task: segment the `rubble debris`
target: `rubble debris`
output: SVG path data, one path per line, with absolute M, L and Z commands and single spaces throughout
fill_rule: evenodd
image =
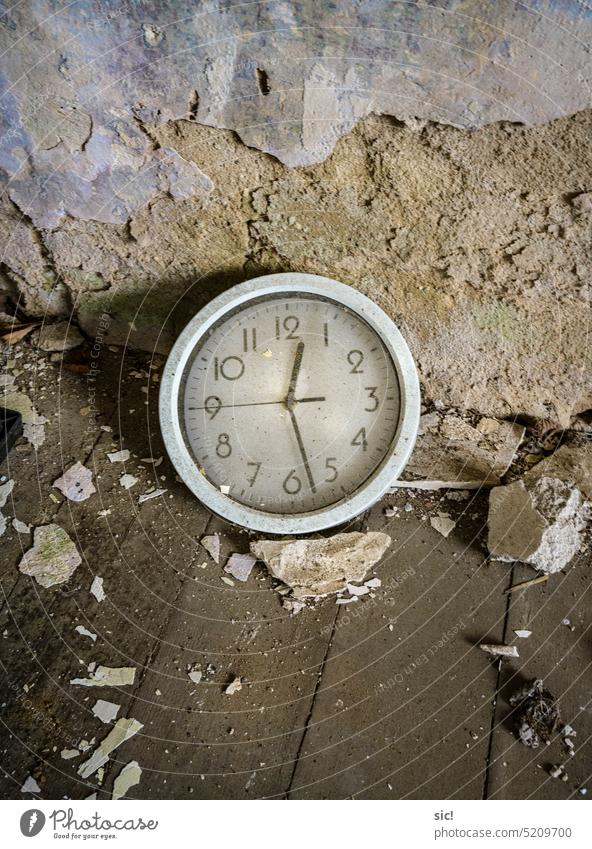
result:
M 23 435 L 32 446 L 36 449 L 43 445 L 45 438 L 45 431 L 44 426 L 50 421 L 45 416 L 39 415 L 31 401 L 24 393 L 18 392 L 10 392 L 5 394 L 2 400 L 2 405 L 21 414 L 23 423 Z
M 235 677 L 225 688 L 224 692 L 228 695 L 233 695 L 238 692 L 242 689 L 242 681 L 241 677 Z
M 443 536 L 447 538 L 456 525 L 455 521 L 451 519 L 449 514 L 447 513 L 438 512 L 436 516 L 429 517 L 431 526 Z
M 102 722 L 109 725 L 113 720 L 115 720 L 120 709 L 121 705 L 108 701 L 100 699 L 97 699 L 92 709 L 92 713 Z
M 139 496 L 138 500 L 138 504 L 141 504 L 152 499 L 159 497 L 165 494 L 169 490 L 165 489 L 152 489 L 143 494 Z
M 227 585 L 231 587 L 235 587 L 235 585 L 233 581 L 229 578 L 225 576 L 221 576 L 221 581 Z
M 62 353 L 73 349 L 79 346 L 85 341 L 84 338 L 76 327 L 68 321 L 62 321 L 55 324 L 44 324 L 39 330 L 36 335 L 36 344 L 39 349 L 45 352 L 57 352 Z
M 137 761 L 132 761 L 125 765 L 115 779 L 113 787 L 112 800 L 117 800 L 123 798 L 132 787 L 138 785 L 141 779 L 142 771 Z
M 539 462 L 528 470 L 523 478 L 526 485 L 533 483 L 543 477 L 554 478 L 575 485 L 580 491 L 585 499 L 592 501 L 592 445 L 589 440 L 580 438 L 577 442 L 562 445 L 552 454 Z
M 561 728 L 561 722 L 558 704 L 555 698 L 548 690 L 544 689 L 544 682 L 540 679 L 533 679 L 522 686 L 510 697 L 509 702 L 512 707 L 516 708 L 515 719 L 515 728 L 518 738 L 523 744 L 532 748 L 537 748 L 542 743 L 549 744 L 552 738 Z
M 525 428 L 517 424 L 485 417 L 474 426 L 453 412 L 441 417 L 438 412 L 423 414 L 420 420 L 420 427 L 414 451 L 404 473 L 404 481 L 398 481 L 394 487 L 405 486 L 433 490 L 452 488 L 469 490 L 484 486 L 497 486 L 509 467 L 524 435 Z
M 200 543 L 210 555 L 216 564 L 218 564 L 220 556 L 220 538 L 218 534 L 214 534 L 210 535 L 207 535 L 201 538 Z
M 0 537 L 3 536 L 6 530 L 7 526 L 7 522 L 6 518 L 2 513 L 0 510 Z
M 96 642 L 97 634 L 92 632 L 81 625 L 75 626 L 75 631 L 81 635 L 89 637 L 93 642 Z
M 82 686 L 112 686 L 117 687 L 131 685 L 134 683 L 136 670 L 134 667 L 124 667 L 116 668 L 99 665 L 95 671 L 91 673 L 91 677 L 86 679 L 76 678 L 70 681 L 70 684 Z
M 480 649 L 485 652 L 493 656 L 500 657 L 519 657 L 518 647 L 514 646 L 489 644 L 480 644 Z
M 116 723 L 112 730 L 101 742 L 89 759 L 80 765 L 78 773 L 83 779 L 87 779 L 95 772 L 106 764 L 111 753 L 117 748 L 137 733 L 143 728 L 143 724 L 132 718 L 121 718 Z
M 568 780 L 568 776 L 565 770 L 563 765 L 552 765 L 549 769 L 549 775 L 553 778 L 560 779 L 565 782 L 569 781 Z
M 138 478 L 128 473 L 127 473 L 120 476 L 119 482 L 121 487 L 127 490 L 133 487 L 138 482 Z
M 386 534 L 378 532 L 360 533 L 340 533 L 327 538 L 275 541 L 257 541 L 250 544 L 251 552 L 266 565 L 270 573 L 292 589 L 293 597 L 300 599 L 325 596 L 346 589 L 348 583 L 362 582 L 371 567 L 380 559 L 391 544 L 391 538 Z
M 40 585 L 46 588 L 65 582 L 70 578 L 82 561 L 74 543 L 66 532 L 59 526 L 55 524 L 50 524 L 35 528 L 32 548 L 27 551 L 21 560 L 19 567 L 21 573 L 34 577 Z
M 79 461 L 72 466 L 60 477 L 54 481 L 53 487 L 58 489 L 70 500 L 76 502 L 81 502 L 86 500 L 97 491 L 92 481 L 92 471 L 88 469 Z
M 100 604 L 105 598 L 106 594 L 103 587 L 104 579 L 98 576 L 95 576 L 91 584 L 90 588 L 90 592 L 95 598 Z
M 519 638 L 524 639 L 526 639 L 530 637 L 532 633 L 532 631 L 524 629 L 520 629 L 518 630 L 514 630 L 514 634 Z
M 303 609 L 307 606 L 305 603 L 296 599 L 288 597 L 282 600 L 282 607 L 290 612 L 291 615 L 297 615 Z
M 580 491 L 571 485 L 556 478 L 541 477 L 527 485 L 522 479 L 506 486 L 495 488 L 490 492 L 488 522 L 488 548 L 493 558 L 507 562 L 519 561 L 527 563 L 545 574 L 553 574 L 564 568 L 576 554 L 581 544 L 581 532 L 586 524 L 585 509 Z
M 195 664 L 189 668 L 187 674 L 191 681 L 196 684 L 200 682 L 202 678 L 202 671 L 199 665 Z
M 22 534 L 29 534 L 31 531 L 31 526 L 23 522 L 15 517 L 12 521 L 12 526 L 17 533 Z
M 30 775 L 28 775 L 20 790 L 21 793 L 32 793 L 41 794 L 41 789 L 36 780 Z
M 256 562 L 257 558 L 252 554 L 233 553 L 229 558 L 223 570 L 239 581 L 243 582 L 247 581 Z
M 124 449 L 114 452 L 107 453 L 107 457 L 111 463 L 122 462 L 127 462 L 130 458 L 130 451 L 127 449 Z
M 5 482 L 5 483 L 0 485 L 0 508 L 5 506 L 10 495 L 14 487 L 14 480 L 10 479 Z
M 351 596 L 355 597 L 364 596 L 370 592 L 370 588 L 365 585 L 358 586 L 348 583 L 345 589 L 349 592 Z
M 79 757 L 81 753 L 79 749 L 62 749 L 60 753 L 61 758 L 65 760 L 73 759 Z

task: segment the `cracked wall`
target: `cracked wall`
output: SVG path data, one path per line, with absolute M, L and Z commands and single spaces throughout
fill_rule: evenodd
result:
M 566 426 L 573 414 L 592 407 L 589 286 L 592 189 L 589 34 L 592 19 L 581 4 L 538 0 L 527 8 L 515 3 L 446 2 L 389 4 L 385 2 L 213 4 L 87 2 L 65 9 L 58 3 L 28 2 L 4 13 L 0 34 L 4 42 L 0 167 L 3 181 L 0 215 L 2 286 L 29 316 L 74 316 L 91 335 L 100 314 L 111 315 L 110 340 L 165 351 L 188 317 L 219 290 L 259 273 L 300 270 L 337 277 L 369 294 L 399 323 L 414 351 L 428 396 L 497 416 L 527 415 Z

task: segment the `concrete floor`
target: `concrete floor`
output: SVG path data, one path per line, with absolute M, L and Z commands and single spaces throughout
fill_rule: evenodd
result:
M 0 794 L 6 798 L 22 798 L 20 788 L 29 773 L 36 778 L 44 798 L 108 797 L 120 767 L 135 758 L 144 770 L 140 784 L 129 791 L 130 798 L 584 798 L 579 790 L 592 787 L 592 725 L 590 555 L 583 555 L 572 567 L 543 584 L 507 595 L 509 586 L 536 575 L 530 568 L 487 562 L 484 544 L 485 492 L 464 501 L 450 501 L 443 495 L 402 492 L 376 506 L 360 523 L 390 533 L 394 544 L 375 572 L 382 580 L 381 589 L 351 605 L 339 606 L 330 598 L 292 618 L 283 608 L 263 567 L 257 566 L 247 584 L 231 587 L 220 580 L 223 573 L 197 542 L 204 533 L 221 532 L 224 554 L 248 549 L 249 536 L 208 514 L 177 479 L 166 457 L 157 469 L 139 459 L 164 455 L 156 414 L 157 383 L 141 377 L 148 359 L 114 350 L 102 352 L 99 374 L 90 380 L 80 355 L 69 356 L 70 368 L 35 357 L 27 342 L 20 345 L 17 384 L 48 419 L 46 443 L 36 452 L 22 439 L 0 471 L 17 482 L 3 512 L 36 526 L 55 521 L 69 532 L 84 560 L 68 583 L 45 590 L 16 567 L 32 538 L 9 527 L 1 542 L 0 669 L 2 692 L 0 715 Z M 576 756 L 566 761 L 567 783 L 550 777 L 549 766 L 567 760 L 561 742 L 533 751 L 515 740 L 507 696 L 524 678 L 541 677 L 560 700 L 563 718 L 576 728 Z M 117 750 L 107 766 L 103 785 L 79 779 L 76 770 L 84 757 L 64 761 L 59 754 L 84 738 L 101 740 L 110 730 L 90 712 L 97 697 L 122 704 L 119 716 L 134 717 L 145 727 Z M 86 689 L 69 684 L 93 661 L 111 666 L 137 666 L 135 686 Z M 51 484 L 76 459 L 93 470 L 97 493 L 81 504 L 68 502 Z M 481 641 L 518 643 L 521 657 L 499 666 L 474 646 Z M 106 453 L 124 446 L 133 453 L 124 469 L 141 480 L 128 492 L 118 484 L 124 466 L 107 461 Z M 443 508 L 459 522 L 446 539 L 430 526 L 429 516 Z M 153 484 L 168 488 L 164 496 L 138 506 L 138 496 Z M 102 575 L 107 596 L 100 605 L 88 591 L 94 575 Z M 410 502 L 414 509 L 386 520 L 384 506 Z M 208 669 L 199 685 L 190 682 L 186 669 L 195 662 Z M 244 678 L 243 690 L 229 697 L 223 687 L 236 675 Z M 73 630 L 80 624 L 99 635 L 95 643 Z M 513 629 L 532 629 L 530 639 L 516 639 Z M 96 390 L 97 417 L 89 410 Z

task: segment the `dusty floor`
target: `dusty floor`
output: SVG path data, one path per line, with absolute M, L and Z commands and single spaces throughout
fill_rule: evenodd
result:
M 87 371 L 83 356 L 36 357 L 26 341 L 10 352 L 9 371 L 46 419 L 46 442 L 36 451 L 22 438 L 0 470 L 16 484 L 3 511 L 10 525 L 2 540 L 0 638 L 2 688 L 0 740 L 1 796 L 18 799 L 28 774 L 38 782 L 43 798 L 110 796 L 114 777 L 127 762 L 137 759 L 143 771 L 141 783 L 129 791 L 130 798 L 583 798 L 584 787 L 592 791 L 592 737 L 590 555 L 584 552 L 568 570 L 537 586 L 507 595 L 507 588 L 536 575 L 531 568 L 487 562 L 484 539 L 487 493 L 475 493 L 466 501 L 404 491 L 383 501 L 357 524 L 389 532 L 394 546 L 375 570 L 383 586 L 354 604 L 339 607 L 332 598 L 290 617 L 261 564 L 245 584 L 232 587 L 221 580 L 223 573 L 197 542 L 204 533 L 221 532 L 224 554 L 248 550 L 248 537 L 208 514 L 178 481 L 166 457 L 157 468 L 142 459 L 164 456 L 156 414 L 157 379 L 146 380 L 149 357 L 103 349 L 97 375 Z M 539 676 L 560 699 L 563 718 L 577 729 L 575 758 L 568 758 L 560 741 L 533 751 L 515 740 L 507 696 L 520 681 Z M 34 526 L 55 521 L 69 532 L 84 560 L 68 583 L 45 590 L 16 568 L 32 537 L 10 526 L 13 516 Z M 101 739 L 111 730 L 90 712 L 97 697 L 121 704 L 120 717 L 134 717 L 145 727 L 117 750 L 106 767 L 103 784 L 76 775 L 85 754 L 66 761 L 60 753 L 84 740 Z M 51 484 L 76 459 L 92 468 L 97 492 L 83 503 L 68 502 Z M 134 686 L 89 688 L 69 684 L 92 662 L 137 668 Z M 519 644 L 520 658 L 505 662 L 501 669 L 474 644 L 505 641 Z M 429 517 L 443 508 L 459 521 L 447 539 L 431 527 Z M 94 576 L 102 576 L 107 598 L 100 603 L 88 592 Z M 138 497 L 154 484 L 167 489 L 165 495 L 138 505 Z M 106 453 L 127 447 L 133 456 L 126 464 L 109 462 Z M 550 764 L 564 763 L 568 776 L 566 783 L 549 775 Z M 243 690 L 228 696 L 223 690 L 235 676 L 243 677 Z M 129 491 L 118 484 L 124 471 L 140 479 Z M 205 673 L 197 685 L 187 677 L 193 663 Z M 385 519 L 384 506 L 400 505 L 398 518 Z M 74 630 L 78 624 L 97 634 L 96 642 Z M 514 629 L 531 629 L 530 639 L 516 639 Z

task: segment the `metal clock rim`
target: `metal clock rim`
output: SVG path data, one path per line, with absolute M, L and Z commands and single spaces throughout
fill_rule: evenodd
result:
M 384 311 L 363 294 L 345 284 L 322 276 L 296 272 L 288 272 L 260 276 L 235 286 L 215 298 L 190 320 L 176 341 L 168 357 L 162 377 L 159 398 L 160 425 L 166 450 L 178 474 L 195 496 L 214 513 L 233 523 L 259 532 L 282 535 L 305 534 L 344 524 L 362 513 L 386 494 L 405 466 L 414 446 L 419 424 L 420 406 L 420 392 L 417 372 L 411 353 L 400 331 Z M 379 336 L 392 358 L 398 376 L 401 395 L 401 419 L 389 451 L 380 465 L 356 493 L 348 499 L 318 510 L 299 514 L 272 514 L 241 504 L 219 490 L 201 474 L 185 443 L 179 418 L 178 396 L 184 371 L 192 351 L 206 332 L 229 312 L 256 298 L 280 294 L 301 294 L 325 297 L 350 309 L 361 317 Z

